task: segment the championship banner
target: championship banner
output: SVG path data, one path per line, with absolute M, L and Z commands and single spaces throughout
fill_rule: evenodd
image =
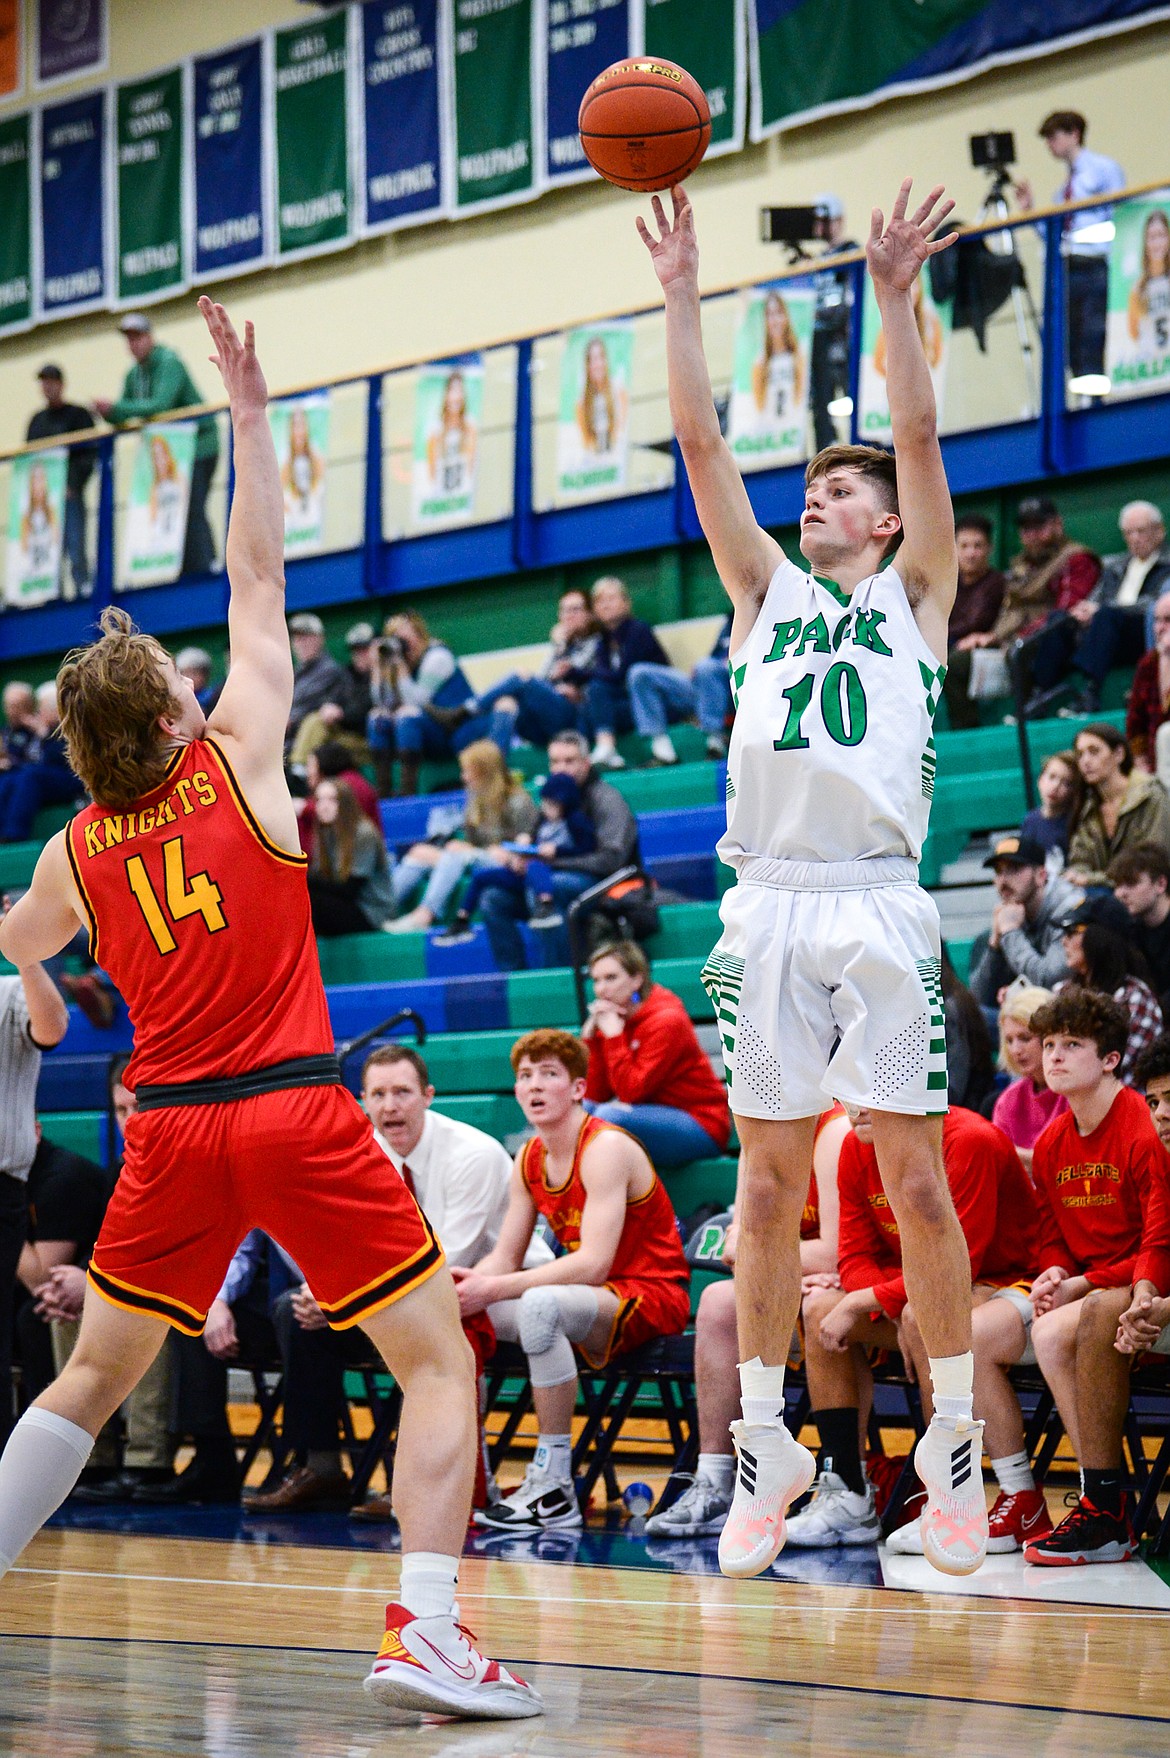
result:
M 743 472 L 800 462 L 809 456 L 808 427 L 811 352 L 816 305 L 815 289 L 795 282 L 786 282 L 775 286 L 752 289 L 742 296 L 743 310 L 736 334 L 727 441 Z
M 537 59 L 544 60 L 543 32 L 537 30 L 537 0 L 454 0 L 455 26 L 453 53 L 455 161 L 455 207 L 459 214 L 483 211 L 529 199 L 538 193 L 537 167 L 543 155 L 538 136 L 536 94 L 541 74 Z
M 5 600 L 7 606 L 29 608 L 59 596 L 68 454 L 62 447 L 14 457 L 11 463 L 7 544 Z
M 38 315 L 44 318 L 72 315 L 108 304 L 105 180 L 106 93 L 100 89 L 67 102 L 40 111 L 40 277 Z
M 1138 397 L 1165 391 L 1170 384 L 1170 190 L 1162 194 L 1123 202 L 1112 208 L 1116 233 L 1109 258 L 1108 310 L 1106 370 L 1111 381 L 1110 400 Z
M 479 445 L 483 400 L 483 358 L 476 353 L 457 363 L 422 367 L 416 377 L 412 488 L 412 520 L 414 525 L 433 531 L 468 522 L 474 518 Z
M 108 63 L 108 0 L 36 0 L 36 83 L 40 89 L 104 70 Z
M 289 557 L 319 553 L 324 547 L 325 493 L 328 467 L 330 428 L 330 402 L 328 390 L 269 406 L 269 420 L 279 467 L 284 503 L 284 555 Z
M 184 239 L 184 71 L 178 67 L 148 79 L 117 87 L 116 106 L 117 300 L 135 306 L 177 291 L 186 285 Z
M 596 75 L 614 62 L 627 58 L 631 51 L 631 0 L 549 0 L 548 11 L 546 94 L 546 181 L 553 186 L 575 182 L 594 175 L 586 160 L 577 129 L 577 118 L 582 96 Z
M 641 11 L 640 36 L 635 53 L 668 58 L 687 69 L 703 87 L 711 111 L 712 130 L 707 159 L 743 148 L 746 116 L 746 0 L 639 0 Z
M 629 457 L 629 404 L 634 337 L 630 323 L 619 321 L 566 332 L 561 367 L 557 460 L 557 498 L 560 503 L 621 493 L 627 486 Z
M 16 95 L 23 86 L 23 0 L 0 0 L 0 101 Z
M 833 113 L 867 108 L 889 98 L 966 81 L 996 65 L 1011 65 L 1082 42 L 1095 41 L 1168 15 L 1162 0 L 982 0 L 884 0 L 879 8 L 870 0 L 750 0 L 752 87 L 751 138 L 756 142 L 782 129 Z
M 130 588 L 173 582 L 181 574 L 196 436 L 195 423 L 152 424 L 141 431 L 126 512 L 126 529 L 122 586 Z
M 349 8 L 343 7 L 307 25 L 274 32 L 274 112 L 278 258 L 285 259 L 344 246 L 351 234 L 351 164 L 347 93 L 348 33 Z
M 448 22 L 438 0 L 414 0 L 414 4 L 388 5 L 382 0 L 362 7 L 363 56 L 364 200 L 362 231 L 369 235 L 444 214 L 444 177 L 446 152 L 441 85 L 448 63 L 441 46 Z
M 859 438 L 862 443 L 890 446 L 892 441 L 886 381 L 886 349 L 880 314 L 871 280 L 866 276 L 862 320 L 859 413 Z M 914 310 L 933 385 L 936 405 L 940 422 L 943 413 L 946 370 L 952 322 L 953 301 L 936 302 L 931 294 L 927 275 L 922 275 L 914 283 Z
M 27 328 L 32 322 L 30 131 L 29 118 L 25 113 L 0 122 L 0 245 L 0 334 Z
M 262 42 L 257 40 L 193 60 L 192 143 L 194 199 L 194 248 L 192 280 L 199 281 L 244 272 L 264 264 L 269 258 L 265 173 Z

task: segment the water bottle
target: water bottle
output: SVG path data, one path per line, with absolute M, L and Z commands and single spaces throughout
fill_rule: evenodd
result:
M 654 1495 L 650 1486 L 643 1482 L 637 1481 L 628 1485 L 623 1492 L 622 1500 L 627 1513 L 631 1518 L 640 1519 L 648 1515 L 654 1503 Z

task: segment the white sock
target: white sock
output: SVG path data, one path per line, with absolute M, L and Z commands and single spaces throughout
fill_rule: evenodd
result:
M 946 1420 L 973 1420 L 973 1378 L 974 1364 L 973 1353 L 969 1351 L 964 1354 L 941 1358 L 930 1358 L 929 1366 L 933 1390 L 935 1415 Z
M 402 1559 L 399 1602 L 416 1618 L 453 1617 L 459 1559 L 445 1554 L 419 1551 L 405 1554 Z
M 1036 1486 L 1028 1454 L 1024 1449 L 1013 1454 L 990 1461 L 1001 1490 L 1007 1495 L 1034 1490 Z
M 765 1366 L 758 1355 L 750 1361 L 739 1365 L 743 1418 L 746 1423 L 765 1424 L 782 1423 L 784 1412 L 784 1387 L 785 1365 Z
M 559 1483 L 569 1483 L 572 1477 L 571 1462 L 571 1436 L 567 1434 L 548 1434 L 540 1433 L 533 1463 L 537 1472 Z
M 73 1489 L 93 1450 L 94 1440 L 85 1429 L 37 1405 L 26 1411 L 12 1432 L 0 1462 L 0 1577 L 7 1572 L 47 1519 L 56 1511 Z
M 735 1475 L 735 1454 L 722 1454 L 700 1453 L 695 1475 L 697 1479 L 703 1480 L 725 1495 L 730 1496 L 733 1490 Z
M 672 763 L 676 760 L 677 753 L 669 735 L 664 733 L 653 737 L 651 741 L 651 751 L 653 756 L 663 762 Z

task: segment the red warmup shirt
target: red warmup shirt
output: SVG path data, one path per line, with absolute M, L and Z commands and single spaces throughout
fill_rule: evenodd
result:
M 1146 1278 L 1164 1294 L 1170 1291 L 1170 1156 L 1159 1140 L 1144 1099 L 1130 1088 L 1121 1087 L 1100 1126 L 1082 1137 L 1070 1112 L 1052 1121 L 1035 1141 L 1032 1172 L 1040 1205 L 1038 1268 L 1058 1266 L 1085 1277 L 1093 1287 L 1122 1287 Z
M 687 1112 L 713 1139 L 714 1146 L 722 1153 L 730 1140 L 731 1122 L 725 1086 L 714 1074 L 681 1000 L 671 991 L 655 983 L 617 1037 L 607 1038 L 596 1031 L 589 1040 L 590 1056 L 585 1097 L 602 1103 L 614 1098 L 628 1104 L 658 1104 Z
M 1014 1146 L 1000 1129 L 971 1111 L 952 1107 L 943 1125 L 943 1154 L 948 1183 L 970 1253 L 972 1281 L 992 1286 L 1007 1286 L 1034 1278 L 1037 1201 Z M 908 1301 L 902 1274 L 899 1228 L 881 1183 L 875 1151 L 852 1134 L 844 1142 L 839 1161 L 839 1274 L 846 1293 L 872 1287 L 879 1307 L 895 1321 Z

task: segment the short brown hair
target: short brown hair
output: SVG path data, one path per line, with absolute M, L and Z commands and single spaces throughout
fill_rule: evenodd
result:
M 1133 883 L 1144 876 L 1153 879 L 1163 878 L 1170 886 L 1170 857 L 1162 847 L 1153 843 L 1139 843 L 1115 857 L 1107 869 L 1106 876 L 1110 886 Z
M 513 1071 L 518 1073 L 521 1064 L 525 1059 L 536 1063 L 547 1058 L 561 1062 L 573 1080 L 585 1079 L 589 1065 L 589 1050 L 582 1040 L 568 1031 L 554 1028 L 539 1028 L 520 1037 L 513 1046 L 510 1057 Z
M 131 617 L 122 609 L 106 608 L 99 617 L 100 638 L 90 646 L 70 651 L 57 674 L 59 709 L 70 765 L 98 805 L 125 809 L 162 782 L 170 755 L 158 721 L 179 707 L 162 668 L 168 654 L 154 637 L 136 629 Z
M 409 1063 L 415 1070 L 419 1080 L 420 1088 L 424 1093 L 432 1084 L 426 1062 L 418 1051 L 407 1045 L 386 1045 L 371 1051 L 363 1063 L 361 1081 L 363 1091 L 368 1073 L 374 1067 L 393 1065 L 402 1062 Z
M 1061 993 L 1034 1013 L 1030 1021 L 1031 1031 L 1042 1038 L 1056 1034 L 1087 1038 L 1093 1042 L 1101 1059 L 1112 1052 L 1124 1057 L 1129 1037 L 1130 1017 L 1128 1010 L 1108 995 L 1077 986 Z
M 834 470 L 843 469 L 855 473 L 872 486 L 886 511 L 898 514 L 899 508 L 895 454 L 881 448 L 865 445 L 833 444 L 822 449 L 807 464 L 804 478 L 806 487 Z M 887 544 L 886 553 L 890 555 L 901 541 L 901 530 Z
M 1087 133 L 1087 121 L 1083 114 L 1074 110 L 1054 110 L 1044 118 L 1038 130 L 1038 135 L 1047 141 L 1053 133 L 1059 131 L 1076 133 L 1082 143 Z
M 651 986 L 651 968 L 649 959 L 641 946 L 632 940 L 626 939 L 602 944 L 589 955 L 588 968 L 591 973 L 597 962 L 606 957 L 613 958 L 629 976 L 639 979 L 643 990 Z

